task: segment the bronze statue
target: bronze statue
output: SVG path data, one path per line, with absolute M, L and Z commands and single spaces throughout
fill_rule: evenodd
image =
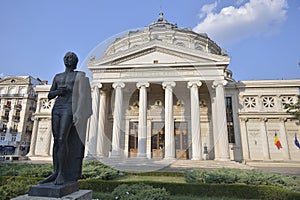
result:
M 81 174 L 82 165 L 82 161 L 84 154 L 84 147 L 86 127 L 88 118 L 92 115 L 91 102 L 91 91 L 89 81 L 84 72 L 79 71 L 75 71 L 78 62 L 78 58 L 74 52 L 67 52 L 64 57 L 65 72 L 61 73 L 55 75 L 48 97 L 49 100 L 56 98 L 54 106 L 52 110 L 52 130 L 54 139 L 53 154 L 53 159 L 54 171 L 51 175 L 41 182 L 42 183 L 54 182 L 55 185 L 61 185 L 67 182 L 77 181 Z

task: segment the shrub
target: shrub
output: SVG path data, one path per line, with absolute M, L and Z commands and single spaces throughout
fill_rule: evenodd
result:
M 135 184 L 131 185 L 123 184 L 114 189 L 113 193 L 111 194 L 116 198 L 114 199 L 127 200 L 138 200 L 142 199 L 147 200 L 167 200 L 169 199 L 169 195 L 165 189 L 163 188 L 153 188 L 152 186 L 143 184 Z
M 52 165 L 48 164 L 34 164 L 16 163 L 18 164 L 10 163 L 2 163 L 0 166 L 0 176 L 15 176 L 34 177 L 46 177 L 50 175 L 52 173 L 53 169 Z
M 258 185 L 234 184 L 214 184 L 192 183 L 168 183 L 164 182 L 145 181 L 139 183 L 153 186 L 155 188 L 165 188 L 167 192 L 171 195 L 187 195 L 201 197 L 233 197 L 241 199 L 300 199 L 300 193 L 296 193 L 286 189 L 279 188 L 274 186 Z M 97 192 L 110 193 L 116 188 L 122 184 L 131 185 L 136 184 L 136 182 L 124 181 L 119 181 L 85 180 L 80 180 L 80 189 L 89 189 Z
M 2 180 L 1 182 L 5 182 L 5 184 L 1 185 L 0 188 L 0 195 L 1 199 L 9 199 L 28 193 L 30 187 L 38 183 L 40 179 L 33 178 L 13 177 L 9 177 L 4 181 Z
M 111 180 L 117 177 L 118 175 L 118 171 L 110 167 L 105 165 L 99 161 L 95 161 L 88 161 L 83 163 L 82 175 L 81 178 L 84 179 L 98 179 L 107 180 Z
M 191 183 L 217 183 L 215 184 L 227 183 L 231 184 L 232 183 L 246 184 L 255 185 L 269 185 L 276 186 L 288 189 L 293 191 L 300 192 L 300 177 L 295 177 L 283 175 L 269 173 L 256 170 L 252 170 L 230 169 L 223 168 L 221 169 L 215 169 L 207 170 L 200 169 L 188 171 L 184 175 L 186 182 Z

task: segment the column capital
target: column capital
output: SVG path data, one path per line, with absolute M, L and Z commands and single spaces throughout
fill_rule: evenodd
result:
M 240 117 L 241 121 L 247 122 L 248 121 L 248 117 L 241 117 L 241 119 Z
M 190 88 L 194 86 L 199 87 L 203 84 L 202 83 L 201 81 L 190 81 L 187 83 L 187 87 Z
M 151 85 L 147 82 L 138 82 L 137 84 L 136 82 L 136 87 L 139 89 L 144 86 L 144 87 L 148 87 Z
M 91 86 L 92 89 L 98 89 L 102 88 L 102 84 L 100 83 L 92 83 Z
M 288 120 L 286 119 L 288 118 L 282 117 L 278 119 L 282 122 L 286 122 Z
M 176 83 L 171 81 L 167 81 L 162 83 L 163 89 L 167 88 L 168 87 L 175 87 L 176 85 Z
M 117 87 L 124 88 L 125 86 L 126 85 L 122 82 L 116 82 L 112 84 L 113 89 L 114 88 L 119 88 Z
M 215 88 L 218 86 L 222 85 L 223 86 L 224 86 L 229 82 L 225 80 L 216 80 L 214 81 L 213 82 L 212 87 Z
M 264 117 L 259 119 L 263 122 L 267 122 L 268 120 L 268 118 L 266 117 Z

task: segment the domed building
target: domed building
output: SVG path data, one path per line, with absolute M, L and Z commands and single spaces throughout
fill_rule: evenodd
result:
M 275 80 L 235 81 L 232 77 L 232 73 L 228 68 L 230 58 L 227 53 L 205 34 L 199 34 L 185 28 L 180 28 L 164 19 L 162 13 L 157 21 L 139 30 L 130 31 L 110 44 L 105 51 L 102 57 L 92 56 L 87 66 L 92 73 L 92 85 L 93 114 L 89 120 L 86 145 L 87 156 L 95 157 L 126 158 L 173 159 L 210 160 L 233 160 L 237 161 L 262 160 L 285 160 L 300 160 L 299 148 L 294 143 L 296 138 L 300 138 L 299 126 L 295 117 L 286 112 L 283 104 L 296 102 L 299 92 L 300 80 Z M 46 100 L 47 86 L 38 86 L 40 105 L 35 116 L 35 130 L 32 142 L 31 156 L 40 156 L 37 151 L 42 152 L 43 156 L 50 155 L 50 128 L 45 132 L 45 127 L 50 125 L 50 118 L 51 106 L 42 106 L 52 104 Z M 48 144 L 38 145 L 41 137 L 48 138 Z

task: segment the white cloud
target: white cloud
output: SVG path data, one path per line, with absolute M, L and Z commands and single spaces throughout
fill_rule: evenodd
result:
M 205 17 L 205 16 L 213 11 L 217 6 L 217 2 L 211 4 L 207 4 L 203 6 L 202 6 L 199 16 L 201 18 Z
M 0 78 L 3 78 L 4 77 L 4 73 L 0 73 Z
M 277 30 L 278 26 L 286 19 L 287 5 L 287 0 L 251 0 L 238 7 L 230 6 L 222 8 L 219 13 L 214 13 L 212 8 L 211 10 L 207 9 L 212 7 L 211 4 L 205 5 L 202 8 L 200 14 L 206 12 L 207 13 L 203 21 L 198 24 L 193 30 L 198 33 L 207 33 L 211 38 L 219 43 L 224 44 L 231 44 L 241 40 L 249 37 L 254 36 L 269 34 Z

